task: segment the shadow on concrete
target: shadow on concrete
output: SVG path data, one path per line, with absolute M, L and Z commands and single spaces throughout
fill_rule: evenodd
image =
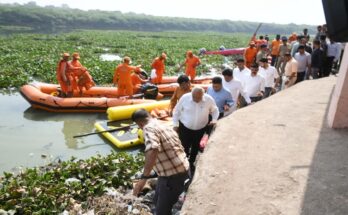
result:
M 328 104 L 325 115 L 323 125 L 320 132 L 318 143 L 315 150 L 310 168 L 301 209 L 301 215 L 311 215 L 313 214 L 318 215 L 335 214 L 339 215 L 348 214 L 348 129 L 332 129 L 328 127 L 327 118 L 328 110 L 330 104 Z M 302 167 L 293 167 L 297 169 Z

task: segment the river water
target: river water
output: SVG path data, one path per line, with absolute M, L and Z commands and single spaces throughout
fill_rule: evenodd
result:
M 43 165 L 59 159 L 64 160 L 68 160 L 72 156 L 83 159 L 99 154 L 104 155 L 108 154 L 114 150 L 119 151 L 99 135 L 92 135 L 80 138 L 73 138 L 74 135 L 88 133 L 94 131 L 94 122 L 108 119 L 105 113 L 53 113 L 31 108 L 29 103 L 17 92 L 0 91 L 0 176 L 4 171 L 9 172 L 16 172 L 23 168 Z M 137 152 L 139 148 L 126 150 L 132 152 Z

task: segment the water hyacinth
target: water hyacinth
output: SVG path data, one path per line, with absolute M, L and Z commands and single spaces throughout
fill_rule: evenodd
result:
M 166 68 L 166 75 L 176 75 L 177 65 L 181 64 L 184 60 L 186 51 L 191 49 L 196 55 L 203 46 L 207 50 L 216 50 L 222 45 L 229 48 L 245 47 L 251 37 L 246 35 L 203 32 L 142 32 L 120 31 L 78 31 L 80 32 L 64 33 L 57 35 L 27 34 L 17 34 L 9 36 L 0 36 L 0 88 L 15 87 L 19 87 L 33 80 L 51 83 L 57 83 L 56 78 L 56 67 L 62 53 L 67 52 L 72 53 L 78 51 L 81 56 L 81 62 L 90 72 L 97 84 L 108 84 L 112 82 L 114 70 L 117 65 L 124 56 L 130 56 L 134 65 L 141 65 L 147 72 L 151 71 L 150 67 L 153 59 L 163 52 L 167 53 Z M 207 63 L 217 68 L 224 60 L 223 56 L 217 56 L 202 56 L 202 63 L 197 69 L 198 74 L 207 72 Z M 110 61 L 104 61 L 104 55 L 115 57 Z
M 76 158 L 71 158 L 70 160 L 55 164 L 50 164 L 45 167 L 27 169 L 17 175 L 5 172 L 3 177 L 0 180 L 0 209 L 7 211 L 15 210 L 17 214 L 31 214 L 35 213 L 42 214 L 54 214 L 63 212 L 65 209 L 75 207 L 79 205 L 83 208 L 86 207 L 86 200 L 91 197 L 101 196 L 112 188 L 118 188 L 130 189 L 132 185 L 131 177 L 143 167 L 144 163 L 144 158 L 141 154 L 133 156 L 124 152 L 118 153 L 113 152 L 105 157 L 98 155 L 86 160 L 76 160 Z M 121 161 L 115 164 L 115 160 Z

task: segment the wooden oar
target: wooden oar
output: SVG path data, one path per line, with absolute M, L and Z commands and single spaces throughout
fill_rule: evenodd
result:
M 94 132 L 85 134 L 77 135 L 73 136 L 73 138 L 77 138 L 91 135 L 104 133 L 105 132 L 112 132 L 122 130 L 126 130 L 133 126 L 137 125 L 135 124 L 130 124 L 130 125 L 118 128 L 110 129 L 102 131 Z

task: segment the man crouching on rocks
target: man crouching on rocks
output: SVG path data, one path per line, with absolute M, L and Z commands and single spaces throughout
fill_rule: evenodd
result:
M 146 182 L 146 178 L 150 176 L 152 169 L 154 169 L 158 176 L 158 179 L 154 198 L 155 210 L 155 215 L 170 215 L 173 206 L 177 201 L 179 196 L 184 190 L 185 181 L 189 178 L 189 163 L 186 157 L 183 146 L 182 146 L 177 133 L 170 127 L 162 124 L 155 119 L 151 118 L 150 114 L 145 109 L 138 109 L 132 115 L 132 119 L 143 131 L 145 142 L 145 164 L 142 179 L 136 183 L 133 190 L 133 194 L 136 196 L 141 192 Z

